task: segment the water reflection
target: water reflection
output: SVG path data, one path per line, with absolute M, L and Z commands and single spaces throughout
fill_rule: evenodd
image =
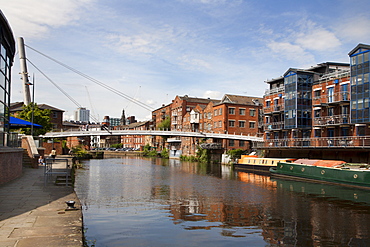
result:
M 227 166 L 202 164 L 172 160 L 150 159 L 131 157 L 91 161 L 85 163 L 86 169 L 77 171 L 76 191 L 84 207 L 84 222 L 87 228 L 86 238 L 97 246 L 223 246 L 227 245 L 242 246 L 338 246 L 361 243 L 366 243 L 369 236 L 369 207 L 370 199 L 367 191 L 355 190 L 341 187 L 273 179 L 268 176 L 236 171 Z

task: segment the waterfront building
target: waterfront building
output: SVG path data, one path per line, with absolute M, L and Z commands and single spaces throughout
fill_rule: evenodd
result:
M 168 118 L 170 122 L 171 120 L 171 107 L 172 103 L 166 105 L 162 103 L 162 106 L 156 109 L 152 112 L 152 124 L 149 129 L 157 130 L 162 122 Z M 154 136 L 152 145 L 160 150 L 162 150 L 165 146 L 165 138 L 164 138 L 160 136 Z
M 257 136 L 263 133 L 259 131 L 258 125 L 263 98 L 237 95 L 225 94 L 221 100 L 215 100 L 195 98 L 190 98 L 187 96 L 181 97 L 177 96 L 173 101 L 171 114 L 172 118 L 172 130 L 193 131 L 211 133 L 226 133 L 238 135 L 246 135 Z M 180 138 L 171 139 L 171 148 L 177 148 L 177 154 L 190 155 L 195 155 L 199 145 L 203 143 L 209 143 L 216 144 L 225 151 L 231 149 L 250 149 L 250 144 L 243 141 L 235 141 L 233 140 L 225 141 L 221 139 L 213 138 L 206 139 L 190 137 L 182 137 Z M 183 112 L 184 108 L 187 111 Z
M 23 149 L 18 147 L 18 137 L 16 133 L 10 133 L 10 114 L 11 84 L 11 75 L 14 58 L 16 50 L 15 47 L 15 40 L 10 25 L 0 9 L 0 84 L 0 158 L 0 184 L 6 183 L 21 176 L 22 174 Z
M 225 94 L 220 102 L 214 105 L 211 112 L 212 116 L 213 126 L 212 131 L 216 133 L 257 136 L 263 135 L 258 128 L 259 116 L 259 112 L 261 111 L 263 98 L 238 95 Z M 229 140 L 222 143 L 225 150 L 234 149 L 248 149 L 250 148 L 249 144 L 244 141 Z
M 322 63 L 307 69 L 290 69 L 280 77 L 267 81 L 269 87 L 264 96 L 263 118 L 264 142 L 260 148 L 270 157 L 285 157 L 341 159 L 351 162 L 369 162 L 370 157 L 365 148 L 370 146 L 370 142 L 366 136 L 370 133 L 368 126 L 370 122 L 369 115 L 369 57 L 370 45 L 359 44 L 349 54 L 351 64 L 330 62 Z
M 369 86 L 369 73 L 370 69 L 369 61 L 370 45 L 358 44 L 353 50 L 349 52 L 350 59 L 351 73 L 351 122 L 357 124 L 358 127 L 363 127 L 361 124 L 366 124 L 370 122 L 370 112 L 369 101 L 370 97 Z M 366 134 L 360 129 L 363 129 L 359 128 L 362 134 Z
M 200 105 L 207 106 L 211 101 L 216 102 L 220 101 L 219 100 L 215 100 L 200 98 L 190 97 L 187 95 L 183 96 L 176 96 L 171 105 L 171 130 L 179 131 L 183 131 L 183 118 L 186 113 L 189 112 L 198 105 Z
M 153 146 L 153 138 L 152 136 L 134 135 L 123 135 L 122 137 L 121 135 L 120 143 L 124 144 L 123 145 L 123 148 L 133 148 L 138 150 L 148 144 L 148 145 Z M 137 122 L 129 124 L 125 126 L 120 126 L 121 129 L 136 130 L 148 130 L 150 127 L 152 121 L 144 121 L 140 122 Z
M 15 41 L 10 26 L 2 12 L 0 10 L 0 62 L 1 66 L 0 71 L 0 94 L 2 95 L 0 98 L 0 147 L 6 146 L 10 145 L 9 120 L 10 97 L 11 83 L 11 67 L 12 67 L 15 54 Z

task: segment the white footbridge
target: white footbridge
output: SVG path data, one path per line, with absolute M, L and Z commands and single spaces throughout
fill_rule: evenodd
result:
M 186 137 L 209 138 L 227 139 L 236 140 L 240 140 L 256 142 L 263 142 L 263 138 L 255 136 L 244 135 L 228 134 L 201 132 L 195 132 L 173 131 L 149 130 L 108 130 L 110 131 L 105 130 L 99 131 L 94 130 L 92 131 L 76 131 L 54 132 L 49 132 L 42 136 L 44 138 L 58 138 L 71 137 L 94 136 L 121 136 L 130 135 L 157 136 Z

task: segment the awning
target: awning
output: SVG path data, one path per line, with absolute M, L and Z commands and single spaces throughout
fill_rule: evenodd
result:
M 38 124 L 33 123 L 25 120 L 13 117 L 10 117 L 9 121 L 10 123 L 10 128 L 31 128 L 32 124 L 34 128 L 42 128 L 42 126 Z

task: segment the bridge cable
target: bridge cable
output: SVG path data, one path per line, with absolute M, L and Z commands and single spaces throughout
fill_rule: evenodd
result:
M 146 104 L 128 95 L 97 80 L 63 63 L 39 51 L 25 44 L 25 46 L 34 51 L 47 58 L 64 67 L 81 76 L 91 81 L 120 96 L 147 110 L 152 112 L 153 108 Z
M 60 87 L 59 87 L 57 83 L 56 83 L 42 71 L 33 63 L 27 58 L 27 61 L 37 70 L 48 80 L 60 91 L 70 100 L 79 108 L 82 108 L 82 106 L 73 98 L 66 92 Z M 96 122 L 99 122 L 99 120 L 92 116 L 91 115 L 92 119 Z

